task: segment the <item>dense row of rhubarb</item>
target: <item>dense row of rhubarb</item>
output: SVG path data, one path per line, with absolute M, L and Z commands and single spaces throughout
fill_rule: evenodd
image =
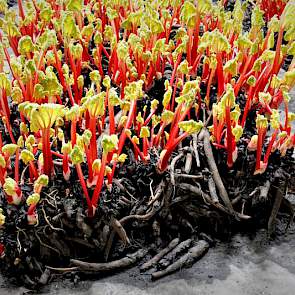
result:
M 0 184 L 10 204 L 18 205 L 23 201 L 20 187 L 24 181 L 33 184 L 32 194 L 27 200 L 29 225 L 37 222 L 35 209 L 40 198 L 41 188 L 55 177 L 55 158 L 62 162 L 63 176 L 66 181 L 71 180 L 74 168 L 80 181 L 87 204 L 88 216 L 94 216 L 103 187 L 111 188 L 113 176 L 127 158 L 125 149 L 127 144 L 132 147 L 136 161 L 148 162 L 150 150 L 159 151 L 158 168 L 160 172 L 167 170 L 170 157 L 182 141 L 209 124 L 212 144 L 218 150 L 226 150 L 228 168 L 233 167 L 238 155 L 238 146 L 251 112 L 256 112 L 256 132 L 249 141 L 249 151 L 256 151 L 256 168 L 253 173 L 263 173 L 273 152 L 278 151 L 284 156 L 287 150 L 294 147 L 295 136 L 290 124 L 295 118 L 288 108 L 289 92 L 295 83 L 295 25 L 293 19 L 295 12 L 295 5 L 291 1 L 286 5 L 279 1 L 278 16 L 270 14 L 269 1 L 260 1 L 252 12 L 250 32 L 243 32 L 244 5 L 237 1 L 232 12 L 225 12 L 223 1 L 213 4 L 211 0 L 189 1 L 172 0 L 154 1 L 96 1 L 68 0 L 18 1 L 18 12 L 7 8 L 6 1 L 0 0 L 0 9 L 5 15 L 0 21 L 0 105 L 1 123 L 5 130 L 0 135 Z M 149 101 L 145 94 L 152 88 L 156 79 L 161 79 L 166 87 L 163 97 Z M 279 71 L 288 55 L 294 57 L 286 73 L 279 77 Z M 166 64 L 172 67 L 171 77 L 165 77 Z M 284 119 L 277 109 L 284 105 Z M 239 100 L 238 96 L 245 96 L 245 105 Z M 12 170 L 11 161 L 15 164 Z

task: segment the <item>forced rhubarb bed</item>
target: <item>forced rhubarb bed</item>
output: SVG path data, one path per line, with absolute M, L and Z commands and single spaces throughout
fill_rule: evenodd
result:
M 295 3 L 291 1 L 214 1 L 208 0 L 192 1 L 168 0 L 158 1 L 18 0 L 17 7 L 8 8 L 6 0 L 0 0 L 0 267 L 4 276 L 30 288 L 38 289 L 59 275 L 75 274 L 84 277 L 103 276 L 137 264 L 140 272 L 155 280 L 190 265 L 203 256 L 217 239 L 225 240 L 235 233 L 266 228 L 269 237 L 275 236 L 277 215 L 284 221 L 286 232 L 294 217 L 294 206 L 289 197 L 295 192 L 294 126 L 295 116 L 288 102 L 293 98 L 290 92 L 295 84 Z

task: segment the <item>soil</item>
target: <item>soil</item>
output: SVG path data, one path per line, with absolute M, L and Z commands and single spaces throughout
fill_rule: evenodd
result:
M 198 279 L 202 282 L 213 282 L 214 278 L 224 279 L 234 272 L 234 278 L 237 271 L 235 267 L 231 268 L 226 256 L 229 252 L 237 254 L 236 263 L 244 262 L 243 253 L 249 251 L 244 247 L 246 238 L 236 232 L 253 232 L 262 228 L 275 229 L 274 225 L 268 217 L 273 214 L 276 221 L 276 210 L 273 206 L 279 197 L 286 194 L 286 189 L 278 190 L 288 185 L 289 192 L 294 192 L 295 172 L 294 151 L 290 150 L 283 159 L 275 152 L 271 157 L 267 171 L 263 175 L 253 176 L 255 153 L 247 153 L 247 144 L 254 131 L 252 126 L 254 114 L 249 113 L 245 134 L 238 147 L 238 160 L 233 169 L 228 170 L 226 164 L 226 154 L 213 148 L 213 153 L 225 188 L 233 205 L 226 207 L 225 201 L 208 203 L 208 198 L 212 193 L 209 182 L 212 174 L 210 168 L 203 138 L 198 138 L 195 148 L 193 137 L 186 140 L 172 156 L 175 162 L 168 172 L 161 174 L 157 172 L 156 165 L 160 152 L 156 150 L 151 151 L 149 165 L 135 161 L 127 144 L 125 150 L 129 157 L 127 161 L 115 176 L 111 193 L 105 186 L 101 195 L 100 206 L 95 218 L 89 219 L 85 215 L 86 206 L 81 207 L 82 191 L 74 171 L 69 182 L 63 180 L 61 166 L 56 168 L 56 176 L 48 188 L 44 190 L 44 196 L 37 209 L 39 220 L 38 226 L 32 227 L 27 225 L 25 206 L 20 210 L 7 204 L 5 196 L 1 196 L 0 207 L 5 208 L 7 219 L 0 239 L 5 245 L 5 256 L 0 261 L 0 267 L 7 278 L 11 278 L 9 284 L 24 284 L 26 288 L 39 290 L 50 281 L 68 278 L 66 284 L 78 286 L 78 288 L 90 288 L 90 282 L 78 283 L 80 280 L 101 278 L 104 274 L 90 274 L 88 269 L 81 269 L 73 259 L 82 261 L 102 263 L 119 260 L 142 249 L 150 253 L 142 258 L 145 262 L 176 238 L 183 242 L 189 240 L 187 248 L 180 250 L 167 262 L 167 266 L 184 255 L 187 249 L 204 240 L 211 248 L 215 246 L 213 254 L 209 254 L 191 269 L 163 280 L 160 284 L 152 285 L 153 292 L 160 286 L 169 285 L 172 280 L 185 273 L 185 278 L 196 284 Z M 249 239 L 250 249 L 274 255 L 268 241 L 269 236 L 283 234 L 294 216 L 294 204 L 286 199 L 281 202 L 282 197 L 278 202 L 280 208 L 277 231 L 262 232 Z M 151 271 L 158 271 L 164 268 L 161 261 L 139 277 L 139 268 L 133 268 L 120 275 L 112 277 L 114 285 L 122 280 L 135 282 L 133 290 L 140 290 L 149 285 Z M 149 101 L 158 96 L 163 97 L 164 79 L 159 79 L 146 95 L 142 103 L 149 106 Z M 270 181 L 270 189 L 264 198 L 260 197 L 261 187 Z M 25 198 L 31 193 L 31 186 L 26 183 L 21 187 Z M 242 92 L 238 98 L 242 111 L 245 99 Z M 99 288 L 109 279 L 104 279 L 91 288 Z M 209 269 L 210 274 L 204 275 L 204 269 Z M 170 286 L 178 286 L 175 280 Z M 216 99 L 212 93 L 211 103 Z M 198 164 L 196 147 L 200 161 Z M 251 15 L 249 7 L 247 17 Z M 63 286 L 61 280 L 57 286 Z M 245 28 L 250 24 L 246 21 Z M 180 268 L 188 266 L 184 264 Z
M 190 268 L 185 269 L 159 281 L 151 282 L 149 276 L 140 274 L 137 267 L 129 269 L 122 273 L 115 274 L 106 278 L 102 278 L 98 281 L 92 280 L 81 280 L 74 276 L 67 278 L 56 278 L 53 282 L 43 289 L 42 294 L 55 295 L 66 295 L 75 294 L 84 295 L 88 294 L 95 295 L 109 294 L 116 295 L 122 294 L 139 295 L 176 295 L 180 294 L 193 295 L 219 294 L 224 295 L 230 294 L 241 295 L 290 295 L 295 286 L 295 258 L 293 249 L 295 245 L 295 229 L 292 225 L 287 234 L 283 234 L 283 223 L 277 227 L 282 229 L 281 234 L 277 235 L 275 240 L 269 240 L 264 229 L 253 234 L 245 233 L 234 235 L 227 243 L 217 242 L 216 246 L 210 249 L 207 255 Z M 9 285 L 5 279 L 0 278 L 0 295 L 20 294 L 31 294 L 30 289 Z
M 234 233 L 246 230 L 251 231 L 267 227 L 275 199 L 278 194 L 278 186 L 285 193 L 283 187 L 287 180 L 289 189 L 294 191 L 294 161 L 292 149 L 283 158 L 275 154 L 271 157 L 268 169 L 263 175 L 253 177 L 254 154 L 246 153 L 246 141 L 239 144 L 239 156 L 241 160 L 230 172 L 226 167 L 225 155 L 214 151 L 223 182 L 232 200 L 238 198 L 234 205 L 235 212 L 242 212 L 241 218 L 235 219 L 228 210 L 218 202 L 210 205 L 208 183 L 210 176 L 204 151 L 204 144 L 200 140 L 198 147 L 201 167 L 197 167 L 191 150 L 180 148 L 171 159 L 180 159 L 170 171 L 175 172 L 175 186 L 172 185 L 172 173 L 157 174 L 156 167 L 157 150 L 151 154 L 150 164 L 136 163 L 131 157 L 118 173 L 115 181 L 111 192 L 104 188 L 101 198 L 99 210 L 95 218 L 89 219 L 84 215 L 86 208 L 81 208 L 81 189 L 74 172 L 69 182 L 62 181 L 62 176 L 56 178 L 45 192 L 44 197 L 38 207 L 39 224 L 35 227 L 27 226 L 25 207 L 20 210 L 6 203 L 6 199 L 2 196 L 0 206 L 9 212 L 5 227 L 2 231 L 2 240 L 5 244 L 5 256 L 0 260 L 2 272 L 14 283 L 20 283 L 31 289 L 39 289 L 62 273 L 66 277 L 86 279 L 90 277 L 97 278 L 97 274 L 89 273 L 90 269 L 80 268 L 73 259 L 101 263 L 118 260 L 141 249 L 150 252 L 142 260 L 146 261 L 165 247 L 173 239 L 177 238 L 181 241 L 189 240 L 187 247 L 178 251 L 163 264 L 162 260 L 145 273 L 145 277 L 150 277 L 150 273 L 164 269 L 185 253 L 187 249 L 202 240 L 207 241 L 211 247 L 219 240 L 227 241 Z M 286 226 L 293 218 L 294 210 L 291 203 L 285 199 L 281 207 Z M 189 153 L 194 160 L 188 175 L 200 176 L 197 180 L 186 178 L 184 167 Z M 259 187 L 268 180 L 271 184 L 270 193 L 261 199 Z M 22 190 L 25 195 L 30 193 L 30 186 L 24 183 Z M 60 269 L 78 266 L 79 268 L 72 271 L 64 271 Z M 123 269 L 121 263 L 114 271 Z M 108 274 L 100 271 L 99 276 Z M 62 174 L 57 168 L 56 175 Z M 184 146 L 190 146 L 189 140 Z M 247 221 L 247 215 L 253 217 Z M 180 268 L 188 266 L 184 264 Z

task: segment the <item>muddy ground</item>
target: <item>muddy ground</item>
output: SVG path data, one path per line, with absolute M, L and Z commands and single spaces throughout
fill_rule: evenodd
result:
M 83 295 L 167 295 L 199 295 L 215 294 L 222 295 L 289 295 L 294 294 L 295 286 L 295 226 L 293 225 L 287 234 L 279 233 L 274 240 L 269 241 L 266 236 L 266 232 L 261 230 L 255 234 L 243 234 L 235 235 L 230 241 L 217 243 L 215 247 L 210 249 L 208 253 L 190 269 L 185 269 L 165 278 L 155 282 L 151 282 L 150 277 L 139 273 L 138 266 L 118 274 L 104 278 L 82 281 L 76 277 L 66 278 L 58 278 L 43 290 L 43 294 L 56 295 L 68 295 L 72 294 Z M 7 281 L 0 277 L 0 295 L 10 295 L 31 294 L 30 290 L 9 285 Z M 291 94 L 290 110 L 295 112 L 295 90 Z M 293 202 L 295 206 L 295 197 Z
M 294 294 L 295 286 L 295 227 L 294 224 L 286 235 L 281 230 L 273 241 L 268 241 L 265 230 L 261 230 L 254 234 L 237 234 L 227 242 L 218 242 L 214 248 L 210 248 L 209 252 L 191 268 L 182 270 L 172 275 L 152 283 L 148 275 L 141 275 L 137 266 L 127 271 L 107 277 L 84 281 L 74 276 L 67 278 L 57 278 L 43 290 L 41 294 L 58 295 L 68 295 L 72 294 L 87 295 L 154 295 L 176 295 L 180 294 L 189 295 L 205 295 L 209 294 L 228 295 L 289 295 Z M 0 295 L 21 294 L 31 294 L 30 290 L 13 286 L 6 280 L 0 276 Z M 295 112 L 295 90 L 291 94 L 290 110 Z
M 140 275 L 139 270 L 135 267 L 124 272 L 98 280 L 73 282 L 76 278 L 58 279 L 43 290 L 42 294 L 59 295 L 68 295 L 72 294 L 87 295 L 117 295 L 122 294 L 127 295 L 176 295 L 180 294 L 191 295 L 205 295 L 209 294 L 230 295 L 289 295 L 293 294 L 295 287 L 295 226 L 293 225 L 287 234 L 279 233 L 275 240 L 269 241 L 264 230 L 260 230 L 255 234 L 238 234 L 226 243 L 217 243 L 215 247 L 210 249 L 203 259 L 194 264 L 192 268 L 183 270 L 156 282 L 151 282 L 147 275 Z M 21 294 L 30 294 L 29 290 L 12 286 L 7 287 L 7 281 L 0 279 L 0 295 Z

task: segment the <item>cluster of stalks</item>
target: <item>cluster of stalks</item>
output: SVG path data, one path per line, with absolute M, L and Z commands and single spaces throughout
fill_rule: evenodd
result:
M 157 170 L 162 173 L 168 169 L 170 156 L 185 139 L 205 128 L 209 128 L 211 143 L 216 149 L 226 151 L 228 168 L 233 167 L 238 155 L 238 146 L 249 121 L 254 119 L 248 114 L 255 112 L 256 132 L 248 141 L 249 151 L 256 151 L 255 174 L 265 172 L 272 153 L 279 151 L 282 156 L 295 145 L 295 136 L 290 125 L 295 115 L 288 110 L 289 92 L 295 83 L 295 29 L 294 25 L 295 5 L 291 0 L 287 5 L 282 1 L 259 1 L 259 5 L 253 7 L 250 32 L 243 32 L 244 5 L 238 0 L 232 12 L 226 12 L 223 7 L 223 0 L 214 5 L 211 0 L 191 1 L 170 0 L 166 1 L 102 1 L 78 0 L 58 1 L 54 0 L 30 1 L 18 0 L 18 12 L 8 8 L 5 1 L 1 1 L 1 11 L 5 15 L 0 21 L 0 110 L 1 117 L 0 148 L 0 184 L 8 203 L 18 206 L 24 202 L 20 186 L 25 183 L 34 184 L 32 195 L 26 200 L 29 224 L 37 224 L 36 207 L 39 201 L 42 186 L 55 179 L 57 167 L 62 166 L 64 181 L 79 179 L 87 205 L 87 213 L 90 218 L 95 215 L 103 188 L 111 189 L 114 175 L 126 159 L 126 146 L 132 146 L 135 161 L 150 162 L 150 150 L 158 152 Z M 155 80 L 162 80 L 166 89 L 163 96 L 148 102 L 146 94 L 153 89 Z M 288 55 L 294 56 L 287 72 L 281 77 L 278 72 Z M 272 10 L 268 7 L 274 2 L 280 16 L 265 13 Z M 172 67 L 171 76 L 165 77 L 166 64 Z M 284 118 L 277 110 L 284 105 Z M 245 104 L 239 99 L 242 95 L 245 99 Z

